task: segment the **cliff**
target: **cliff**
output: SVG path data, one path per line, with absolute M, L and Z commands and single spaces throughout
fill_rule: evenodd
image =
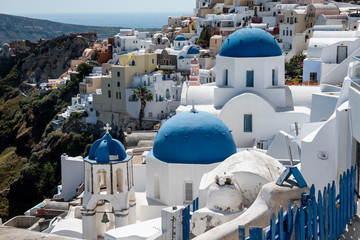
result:
M 61 171 L 60 156 L 65 152 L 71 156 L 87 156 L 90 145 L 97 139 L 101 137 L 102 126 L 90 126 L 82 123 L 82 116 L 78 114 L 70 117 L 63 127 L 54 131 L 51 126 L 51 122 L 70 105 L 72 97 L 79 93 L 79 77 L 71 73 L 71 80 L 66 84 L 55 90 L 43 92 L 29 85 L 31 81 L 38 83 L 50 77 L 57 77 L 69 68 L 71 59 L 81 56 L 83 50 L 91 44 L 91 34 L 85 34 L 80 38 L 76 33 L 33 44 L 29 42 L 18 43 L 12 46 L 15 50 L 9 68 L 0 75 L 0 217 L 5 220 L 22 213 L 47 197 L 52 197 L 56 192 L 56 187 L 60 182 Z M 123 138 L 114 131 L 113 136 L 119 139 Z

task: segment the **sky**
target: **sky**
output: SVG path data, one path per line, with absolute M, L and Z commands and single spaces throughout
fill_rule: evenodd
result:
M 0 0 L 0 13 L 9 14 L 19 14 L 40 13 L 44 14 L 59 13 L 101 13 L 134 12 L 191 12 L 195 6 L 196 0 L 107 0 L 103 1 L 99 0 Z

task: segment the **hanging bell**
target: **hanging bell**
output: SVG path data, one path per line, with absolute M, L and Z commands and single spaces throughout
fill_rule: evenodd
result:
M 104 212 L 103 217 L 101 221 L 103 223 L 108 223 L 109 221 L 109 219 L 106 213 L 105 214 Z

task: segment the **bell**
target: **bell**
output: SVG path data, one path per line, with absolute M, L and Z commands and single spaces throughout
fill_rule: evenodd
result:
M 103 217 L 101 221 L 103 223 L 108 223 L 109 221 L 108 217 L 106 213 L 105 214 L 104 212 Z

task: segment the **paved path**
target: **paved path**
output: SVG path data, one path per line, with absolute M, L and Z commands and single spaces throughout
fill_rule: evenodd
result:
M 351 222 L 347 228 L 344 233 L 339 239 L 360 239 L 360 218 L 357 214 L 351 221 Z

